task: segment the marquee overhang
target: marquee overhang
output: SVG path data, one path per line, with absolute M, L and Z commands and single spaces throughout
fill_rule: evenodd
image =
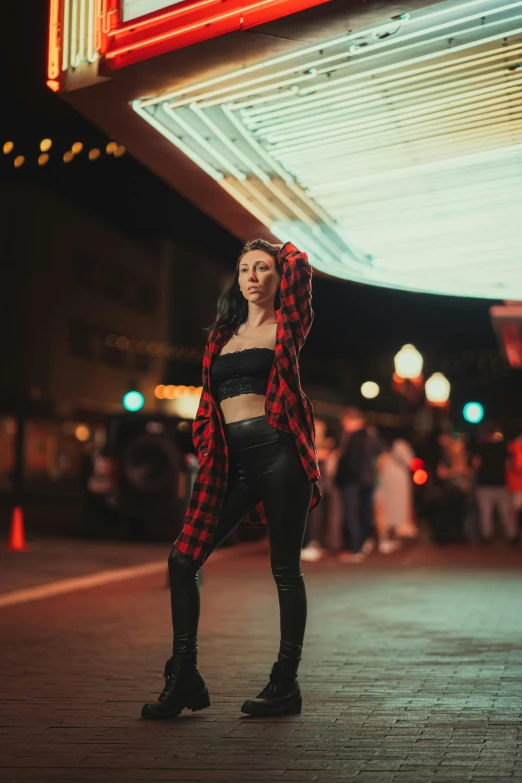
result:
M 266 23 L 247 41 L 234 32 L 221 38 L 221 61 L 213 48 L 214 67 L 185 69 L 180 78 L 161 78 L 122 96 L 134 115 L 134 137 L 161 139 L 161 148 L 186 165 L 197 183 L 190 197 L 218 213 L 219 192 L 233 213 L 236 233 L 252 237 L 252 226 L 264 227 L 267 236 L 293 240 L 308 250 L 314 267 L 334 277 L 402 289 L 502 299 L 522 299 L 522 1 L 452 0 L 382 17 L 375 13 L 370 24 L 323 24 L 324 31 L 335 29 L 335 34 L 321 37 L 320 30 L 287 26 L 279 29 L 298 29 L 300 42 L 290 41 L 253 51 L 266 33 Z M 111 76 L 125 53 L 114 48 L 106 52 L 97 75 Z M 314 11 L 328 20 L 329 3 Z M 185 49 L 188 58 L 196 55 L 199 44 Z M 173 13 L 186 4 L 177 4 L 160 13 Z M 241 39 L 249 52 L 241 57 Z

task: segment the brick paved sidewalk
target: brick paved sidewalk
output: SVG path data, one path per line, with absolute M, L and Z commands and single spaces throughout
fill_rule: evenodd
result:
M 331 560 L 305 566 L 309 599 L 309 623 L 300 679 L 304 697 L 303 715 L 262 721 L 241 715 L 241 702 L 264 687 L 278 644 L 277 599 L 265 552 L 208 561 L 202 595 L 200 667 L 211 692 L 212 708 L 169 722 L 152 723 L 139 720 L 141 704 L 161 691 L 163 663 L 171 647 L 168 595 L 160 576 L 127 581 L 0 610 L 3 647 L 1 668 L 0 731 L 0 780 L 5 781 L 167 781 L 308 781 L 358 783 L 522 781 L 520 734 L 522 725 L 521 552 L 500 546 L 482 551 L 413 549 L 390 558 L 374 556 L 359 566 L 342 566 Z

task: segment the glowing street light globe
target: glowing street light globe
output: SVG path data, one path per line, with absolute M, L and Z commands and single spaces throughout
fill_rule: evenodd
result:
M 443 404 L 448 401 L 450 394 L 450 384 L 447 378 L 440 372 L 436 372 L 425 382 L 425 391 L 427 400 L 433 404 Z
M 362 384 L 360 391 L 363 397 L 367 399 L 373 399 L 377 397 L 380 391 L 378 384 L 372 381 L 367 381 Z
M 423 362 L 423 357 L 412 344 L 405 344 L 396 355 L 394 359 L 395 371 L 398 376 L 403 379 L 413 379 L 417 378 L 422 374 Z
M 480 403 L 474 402 L 469 402 L 464 406 L 463 413 L 464 419 L 468 422 L 473 424 L 477 424 L 482 420 L 484 415 L 484 411 L 483 407 Z
M 139 410 L 143 407 L 144 403 L 144 397 L 140 392 L 136 391 L 129 391 L 124 395 L 123 400 L 123 404 L 125 409 L 129 411 L 134 412 Z

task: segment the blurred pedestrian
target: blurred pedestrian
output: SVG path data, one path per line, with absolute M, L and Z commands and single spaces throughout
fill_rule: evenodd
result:
M 361 410 L 355 407 L 346 407 L 341 419 L 342 429 L 339 460 L 335 477 L 335 484 L 341 491 L 343 506 L 343 550 L 338 557 L 341 563 L 359 563 L 372 551 L 374 544 L 371 537 L 373 512 L 372 501 L 376 476 L 376 461 L 383 448 L 379 439 L 374 432 L 367 433 L 365 418 Z
M 495 422 L 485 422 L 479 426 L 478 437 L 478 442 L 474 451 L 473 464 L 476 471 L 477 491 L 477 500 L 480 520 L 482 539 L 485 544 L 490 543 L 494 536 L 494 511 L 498 513 L 505 538 L 508 542 L 513 544 L 518 541 L 518 532 L 513 511 L 511 495 L 506 485 L 506 472 L 508 468 L 508 449 L 500 425 Z
M 473 471 L 469 459 L 464 438 L 457 434 L 444 433 L 440 437 L 441 455 L 437 468 L 437 479 L 440 490 L 434 509 L 432 529 L 435 542 L 442 545 L 463 542 L 465 538 L 464 533 L 464 524 L 466 517 L 469 496 L 471 492 Z
M 301 559 L 306 562 L 315 562 L 327 556 L 327 550 L 333 538 L 333 530 L 341 501 L 339 491 L 334 482 L 338 459 L 338 452 L 335 448 L 335 438 L 328 431 L 327 423 L 322 419 L 315 417 L 316 446 L 321 477 L 318 483 L 323 496 L 321 503 L 309 512 L 305 540 L 306 544 L 301 553 Z
M 387 449 L 382 452 L 377 461 L 377 485 L 374 497 L 374 503 L 376 523 L 378 538 L 378 551 L 384 554 L 389 554 L 400 548 L 400 540 L 402 536 L 412 537 L 412 531 L 416 531 L 414 520 L 413 485 L 410 465 L 415 456 L 411 446 L 404 438 L 394 438 Z
M 519 432 L 515 438 L 508 444 L 508 458 L 506 475 L 507 487 L 511 497 L 512 512 L 514 519 L 514 526 L 519 536 L 520 525 L 520 513 L 522 510 L 522 425 L 520 425 Z

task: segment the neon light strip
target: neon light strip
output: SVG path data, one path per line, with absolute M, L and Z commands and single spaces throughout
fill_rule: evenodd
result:
M 435 62 L 422 67 L 409 70 L 407 75 L 400 78 L 400 85 L 412 85 L 420 81 L 424 81 L 426 76 L 435 71 L 441 80 L 449 73 L 458 73 L 467 69 L 475 72 L 488 63 L 496 64 L 499 59 L 505 60 L 507 54 L 516 54 L 520 49 L 520 44 L 514 44 L 497 50 L 488 51 L 462 57 L 446 64 Z M 317 98 L 318 85 L 313 96 L 281 101 L 277 106 L 269 109 L 263 108 L 256 108 L 249 111 L 245 109 L 241 113 L 245 119 L 258 117 L 263 119 L 285 117 L 293 114 L 300 115 L 310 107 L 323 109 L 339 102 L 338 95 L 346 95 L 345 77 L 335 81 L 335 87 L 329 89 L 322 98 Z M 367 80 L 367 86 L 384 87 L 390 82 L 396 84 L 397 76 L 394 72 Z M 255 101 L 246 101 L 242 104 L 232 104 L 231 108 L 238 111 L 244 106 L 254 105 Z M 359 75 L 362 81 L 365 75 Z
M 400 82 L 395 85 L 394 95 L 395 111 L 401 114 L 413 112 L 412 105 L 415 100 L 415 111 L 426 109 L 432 106 L 447 103 L 450 97 L 465 97 L 472 94 L 480 94 L 482 90 L 471 92 L 473 86 L 490 84 L 484 91 L 490 91 L 507 87 L 522 77 L 522 69 L 508 74 L 500 71 L 498 67 L 494 70 L 479 72 L 476 76 L 457 80 L 453 85 L 442 82 L 414 89 Z M 371 92 L 357 92 L 350 101 L 343 102 L 339 100 L 329 106 L 328 118 L 333 127 L 333 121 L 343 118 L 348 114 L 350 119 L 359 120 L 361 114 L 365 114 L 367 119 L 377 116 L 374 111 L 382 107 L 382 92 L 369 85 Z M 296 127 L 296 118 L 289 121 L 279 122 L 260 121 L 248 129 L 257 137 L 266 137 L 275 131 L 280 134 Z M 299 120 L 300 131 L 312 130 L 316 127 L 324 128 L 324 111 L 317 113 L 312 112 Z
M 241 75 L 248 74 L 301 57 L 321 51 L 373 33 L 379 32 L 384 27 L 382 23 L 378 25 L 373 25 L 336 38 L 318 43 L 295 52 L 291 52 L 277 57 L 247 66 L 241 70 Z M 162 96 L 162 100 L 168 100 L 186 95 L 237 77 L 238 72 L 232 72 L 185 88 Z M 471 7 L 483 4 L 481 0 L 471 0 L 454 7 L 453 9 Z M 428 18 L 435 17 L 443 13 L 447 13 L 447 8 L 442 9 L 430 10 L 422 18 Z M 157 99 L 148 99 L 143 105 L 154 103 Z M 402 24 L 409 23 L 410 19 L 404 19 Z M 207 95 L 199 96 L 200 100 L 207 97 Z M 256 79 L 247 84 L 256 83 Z M 345 51 L 342 56 L 347 56 Z M 324 58 L 321 62 L 325 62 Z
M 345 143 L 349 140 L 356 141 L 364 135 L 367 138 L 381 134 L 384 128 L 391 139 L 396 136 L 414 142 L 424 138 L 422 134 L 410 139 L 409 132 L 416 132 L 416 127 L 420 126 L 424 134 L 431 134 L 444 130 L 450 130 L 455 131 L 468 124 L 473 117 L 467 119 L 465 115 L 456 120 L 451 120 L 451 113 L 449 123 L 444 116 L 439 119 L 438 114 L 433 118 L 420 117 L 415 121 L 406 122 L 402 120 L 401 129 L 391 127 L 394 115 L 390 114 L 389 121 L 385 118 L 377 128 L 373 122 L 359 124 L 359 128 L 331 135 L 326 130 L 318 139 L 317 134 L 314 140 L 314 149 L 317 150 L 317 142 L 329 145 L 341 141 Z M 274 153 L 286 152 L 301 150 L 306 154 L 310 155 L 310 142 L 295 142 L 288 144 L 279 143 L 274 149 Z M 497 99 L 483 102 L 484 107 L 497 104 Z M 506 105 L 506 109 L 499 112 L 501 116 L 509 115 L 509 107 Z M 480 107 L 471 111 L 480 118 Z
M 241 193 L 228 179 L 222 179 L 219 184 L 239 203 L 248 211 L 252 213 L 262 224 L 269 228 L 273 221 L 270 217 L 264 213 Z
M 336 67 L 328 67 L 317 69 L 317 73 L 311 77 L 306 74 L 299 77 L 295 77 L 278 81 L 257 89 L 257 93 L 294 85 L 314 79 L 318 76 L 353 67 L 352 62 L 346 62 Z M 450 52 L 456 52 L 494 41 L 498 41 L 499 35 L 495 34 L 490 37 L 465 43 L 451 49 L 440 50 L 435 53 L 431 52 L 408 61 L 408 65 L 446 55 Z M 248 82 L 233 86 L 240 92 L 211 100 L 208 99 L 210 94 L 197 97 L 203 108 L 213 106 L 225 101 L 231 103 L 251 95 L 251 91 L 244 88 L 252 85 Z M 418 41 L 396 49 L 393 53 L 405 52 L 427 46 L 426 41 Z M 373 72 L 379 72 L 404 66 L 404 62 L 395 62 L 378 68 Z M 363 59 L 377 59 L 391 55 L 389 51 L 379 51 Z M 430 45 L 437 41 L 446 42 L 447 35 L 443 34 L 429 41 Z M 489 24 L 482 24 L 472 29 L 483 30 L 491 26 L 497 26 L 499 22 Z M 187 101 L 179 101 L 170 104 L 173 109 L 186 105 Z M 273 74 L 262 79 L 254 80 L 258 82 L 265 82 L 275 78 Z M 232 86 L 225 89 L 213 92 L 216 96 L 225 92 L 229 92 Z M 516 29 L 503 34 L 504 36 L 517 34 L 522 30 Z M 303 66 L 299 66 L 299 71 L 303 68 L 308 69 L 312 65 L 308 63 Z M 361 78 L 361 74 L 353 74 L 351 80 Z M 518 21 L 521 16 L 517 16 L 508 21 Z M 314 90 L 320 89 L 321 85 L 314 86 Z M 364 76 L 368 76 L 371 72 L 365 71 Z M 322 84 L 323 89 L 330 85 Z M 236 76 L 241 74 L 236 72 Z
M 452 153 L 450 160 L 461 159 L 455 152 L 457 140 L 444 139 L 443 143 L 429 144 L 434 135 L 430 132 L 423 138 L 407 139 L 397 131 L 395 136 L 390 137 L 390 145 L 376 148 L 368 147 L 353 149 L 350 153 L 342 155 L 332 151 L 332 158 L 338 173 L 346 171 L 346 167 L 351 165 L 358 154 L 372 153 L 372 162 L 378 165 L 381 160 L 384 164 L 389 161 L 395 147 L 402 147 L 406 141 L 416 152 L 424 150 L 432 154 L 432 161 L 437 165 L 443 166 L 449 146 Z M 503 119 L 499 122 L 489 122 L 482 131 L 472 125 L 469 131 L 459 131 L 458 143 L 468 145 L 466 155 L 485 154 L 483 153 L 469 152 L 469 142 L 498 136 L 498 130 L 504 128 L 506 141 L 513 147 L 514 135 L 522 133 L 522 128 L 516 126 L 515 121 L 522 119 L 522 111 L 516 118 L 507 120 Z M 356 181 L 358 173 L 352 172 L 349 179 L 340 179 L 330 180 L 328 186 L 317 183 L 308 185 L 307 190 L 312 197 L 322 189 L 329 188 L 331 193 L 337 189 L 342 190 L 352 181 Z M 324 176 L 329 164 L 324 159 L 319 158 L 316 165 L 307 167 L 307 172 L 311 179 L 317 171 Z M 305 164 L 311 157 L 307 155 L 295 156 L 294 165 Z M 403 169 L 389 168 L 382 172 L 384 177 L 391 171 L 402 171 Z M 365 176 L 369 185 L 372 181 L 373 173 L 368 171 Z M 434 155 L 440 150 L 444 152 L 444 159 Z M 412 166 L 404 170 L 409 171 Z M 405 177 L 409 176 L 406 172 Z
M 180 138 L 170 131 L 152 115 L 141 108 L 139 101 L 135 100 L 132 104 L 133 109 L 144 119 L 166 138 L 217 182 L 221 183 L 224 177 L 223 173 L 215 169 L 183 142 Z
M 246 174 L 235 167 L 228 159 L 223 156 L 200 134 L 187 122 L 179 114 L 175 114 L 165 102 L 162 106 L 164 112 L 174 121 L 181 126 L 181 127 L 195 143 L 204 149 L 222 166 L 230 172 L 234 177 L 240 181 L 246 180 Z
M 78 34 L 77 27 L 78 21 L 77 14 L 78 16 L 77 2 L 74 0 L 65 0 L 66 3 L 72 2 L 70 31 L 70 64 L 76 67 L 78 54 L 77 47 Z
M 461 128 L 453 128 L 453 134 L 459 135 L 451 140 L 447 137 L 447 130 L 443 127 L 431 127 L 419 135 L 411 135 L 401 134 L 397 131 L 389 133 L 391 146 L 396 146 L 399 152 L 407 144 L 413 149 L 418 150 L 425 149 L 425 151 L 435 153 L 436 149 L 446 150 L 453 145 L 462 144 L 465 139 L 479 138 L 485 133 L 474 128 L 469 119 L 468 123 L 462 123 Z M 354 153 L 363 154 L 369 152 L 373 153 L 372 159 L 381 158 L 389 160 L 386 155 L 380 156 L 378 151 L 387 149 L 381 141 L 381 146 L 376 149 L 369 144 L 365 147 L 364 143 L 371 139 L 361 136 L 354 141 L 362 143 L 358 149 L 354 149 Z M 310 147 L 302 147 L 298 150 L 290 150 L 287 157 L 291 157 L 292 165 L 295 166 L 310 160 Z M 438 130 L 446 133 L 446 137 L 438 144 L 430 144 L 431 139 L 433 143 L 433 134 Z M 327 140 L 326 149 L 332 148 L 334 144 L 341 142 L 346 146 L 346 139 L 342 138 L 338 141 Z M 516 132 L 517 130 L 512 120 L 505 120 L 506 124 Z M 380 141 L 378 132 L 372 136 Z M 308 170 L 311 175 L 312 169 Z M 506 116 L 504 112 L 501 116 Z M 350 160 L 349 155 L 346 159 Z
M 258 185 L 259 184 L 257 180 L 253 182 L 247 178 L 242 184 L 259 202 L 267 211 L 272 213 L 271 220 L 278 219 L 287 219 L 287 217 L 276 204 L 269 201 L 260 191 Z
M 433 113 L 439 108 L 435 118 L 442 116 L 455 109 L 455 103 L 457 110 L 469 103 L 476 104 L 475 98 L 496 93 L 502 93 L 496 100 L 506 97 L 520 88 L 515 80 L 514 84 L 507 85 L 503 82 L 483 89 L 467 90 L 460 92 L 451 93 L 441 98 L 416 104 L 414 108 L 410 106 L 390 109 L 384 112 L 374 113 L 369 116 L 361 117 L 350 123 L 350 132 L 357 133 L 357 127 L 366 124 L 371 128 L 388 125 L 392 121 L 397 120 L 408 125 L 415 122 L 417 118 L 425 119 L 427 114 Z M 324 126 L 324 117 L 322 122 L 318 120 L 307 124 L 297 132 L 278 132 L 268 127 L 264 133 L 256 132 L 256 136 L 265 138 L 279 150 L 289 142 L 296 141 L 313 133 L 314 142 L 320 139 L 328 138 L 338 130 L 346 130 L 346 119 L 331 123 L 326 131 L 320 132 Z M 347 113 L 353 116 L 353 112 L 348 109 Z M 522 80 L 522 71 L 518 80 Z M 488 105 L 486 101 L 480 105 Z
M 79 19 L 79 43 L 78 60 L 76 64 L 79 65 L 85 55 L 85 51 L 84 46 L 86 36 L 85 31 L 85 17 L 86 11 L 85 4 L 85 0 L 80 0 Z
M 404 66 L 404 62 L 395 62 L 384 66 L 379 66 L 363 73 L 360 73 L 345 77 L 336 81 L 335 85 L 346 84 L 371 77 L 375 75 L 394 71 Z M 497 43 L 499 40 L 498 34 L 479 41 L 469 42 L 452 49 L 450 53 L 455 53 L 466 50 L 478 45 L 485 45 L 489 43 Z M 449 52 L 438 52 L 418 56 L 407 61 L 409 66 L 435 59 L 436 57 L 443 56 Z M 522 27 L 508 32 L 503 37 L 513 36 L 522 33 Z M 319 84 L 314 86 L 316 94 L 319 90 L 331 88 L 329 84 Z M 380 55 L 373 55 L 373 59 Z M 278 85 L 273 85 L 274 88 Z
M 86 57 L 88 62 L 92 63 L 96 61 L 98 56 L 94 45 L 95 31 L 95 4 L 96 0 L 89 0 L 87 23 L 87 38 Z
M 236 8 L 231 11 L 175 29 L 149 39 L 137 42 L 109 51 L 105 54 L 105 59 L 112 59 L 122 54 L 138 50 L 156 43 L 171 39 L 192 31 L 197 30 L 239 15 L 276 3 L 280 3 L 280 0 L 258 0 L 258 2 L 251 4 L 240 9 Z
M 196 103 L 190 107 L 199 119 L 203 121 L 216 137 L 242 161 L 244 165 L 254 173 L 263 184 L 267 185 L 270 180 L 269 176 L 244 154 L 216 124 L 210 119 L 206 113 L 200 110 Z M 316 203 L 309 198 L 292 182 L 287 182 L 287 186 L 290 186 L 294 193 L 302 199 L 312 211 L 319 215 L 319 217 L 329 224 L 334 224 L 329 215 L 319 208 Z M 265 208 L 270 207 L 278 212 L 276 206 L 267 201 L 258 191 L 254 191 L 256 196 L 264 204 Z M 252 191 L 252 184 L 247 180 L 243 185 Z M 285 219 L 284 214 L 280 212 L 275 216 L 280 219 Z M 279 198 L 279 189 L 277 189 L 277 193 Z
M 54 80 L 60 75 L 60 65 L 59 67 L 60 54 L 59 25 L 60 5 L 59 0 L 50 0 L 49 24 L 48 45 L 48 56 L 47 73 L 49 80 Z
M 106 33 L 109 37 L 118 36 L 123 33 L 131 31 L 133 32 L 144 27 L 157 24 L 171 18 L 198 10 L 209 5 L 222 4 L 222 0 L 201 0 L 192 5 L 183 7 L 146 19 L 139 21 L 131 22 L 108 31 Z
M 248 158 L 231 140 L 208 116 L 205 112 L 201 111 L 197 104 L 193 104 L 190 108 L 202 122 L 204 122 L 214 135 L 232 152 L 239 158 L 244 165 L 249 169 L 264 183 L 269 179 L 269 175 L 257 166 L 254 161 Z
M 425 28 L 406 34 L 400 35 L 366 47 L 361 51 L 361 55 L 378 48 L 380 57 L 388 52 L 382 52 L 382 49 L 413 38 L 470 21 L 481 18 L 481 14 L 474 14 L 464 19 L 450 19 L 446 23 L 437 25 L 432 28 Z M 310 78 L 307 74 L 296 79 L 295 73 L 319 67 L 319 71 L 324 73 L 333 71 L 332 67 L 324 67 L 333 61 L 346 58 L 346 50 L 329 57 L 297 64 L 293 67 L 279 72 L 277 76 L 293 76 L 292 80 L 278 81 L 277 86 L 285 86 L 289 84 L 296 84 Z M 162 96 L 163 100 L 179 99 L 171 104 L 174 109 L 184 105 L 187 101 L 179 100 L 183 95 L 200 90 L 211 84 L 216 84 L 261 68 L 266 69 L 282 58 L 277 58 L 241 70 L 240 74 L 236 72 L 186 88 L 183 90 Z M 349 35 L 318 45 L 283 56 L 286 61 L 302 57 L 309 52 L 325 50 L 328 44 L 332 46 L 361 38 L 361 31 L 357 31 Z M 223 95 L 233 89 L 237 89 L 239 85 L 227 85 L 218 89 L 203 94 L 199 93 L 197 98 L 200 102 Z M 274 78 L 274 74 L 270 73 L 263 76 L 245 81 L 240 84 L 241 89 L 269 81 Z M 478 30 L 505 22 L 504 20 L 479 25 Z M 507 10 L 513 7 L 520 7 L 522 3 L 518 0 L 502 9 Z M 220 100 L 229 102 L 233 99 L 229 96 Z M 446 40 L 446 36 L 441 36 L 433 40 Z M 373 28 L 376 32 L 382 29 L 382 25 Z M 349 63 L 344 63 L 341 67 L 352 67 Z M 425 46 L 426 42 L 422 41 L 415 44 Z M 400 47 L 399 51 L 410 47 Z M 476 5 L 475 1 L 471 5 Z

